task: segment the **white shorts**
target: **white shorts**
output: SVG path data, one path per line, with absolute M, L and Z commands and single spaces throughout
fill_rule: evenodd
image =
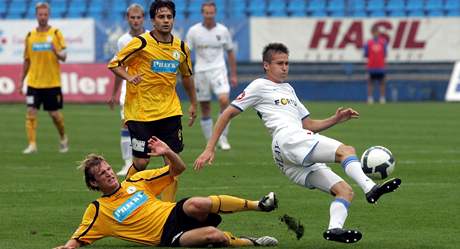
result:
M 194 81 L 197 94 L 197 100 L 201 102 L 204 101 L 211 101 L 212 97 L 212 93 L 218 96 L 222 94 L 229 94 L 230 90 L 230 87 L 227 74 L 227 71 L 225 67 L 221 68 L 213 69 L 208 71 L 196 72 L 194 75 Z
M 338 147 L 342 144 L 338 141 L 319 134 L 315 134 L 310 131 L 302 129 L 280 132 L 274 137 L 272 143 L 272 149 L 273 157 L 275 162 L 285 176 L 295 183 L 308 188 L 317 188 L 327 192 L 334 184 L 344 180 L 330 170 L 330 168 L 324 163 L 331 162 L 335 162 L 335 154 Z

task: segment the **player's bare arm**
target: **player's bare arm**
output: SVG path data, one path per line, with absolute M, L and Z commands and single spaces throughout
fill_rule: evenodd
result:
M 359 117 L 359 113 L 353 109 L 351 108 L 347 108 L 339 107 L 336 111 L 336 113 L 327 119 L 319 120 L 312 119 L 308 117 L 306 118 L 302 121 L 303 127 L 305 129 L 307 129 L 316 133 L 327 129 L 339 123 L 344 122 L 350 119 Z
M 142 80 L 142 75 L 144 74 L 131 75 L 127 73 L 124 67 L 120 66 L 117 67 L 109 69 L 117 76 L 120 77 L 130 83 L 137 84 L 141 82 Z
M 171 176 L 176 176 L 182 173 L 186 168 L 186 166 L 182 159 L 173 151 L 172 151 L 168 145 L 156 137 L 154 136 L 148 140 L 148 146 L 151 151 L 150 153 L 147 153 L 151 156 L 162 156 L 166 157 L 170 167 L 170 172 Z
M 189 118 L 188 122 L 188 126 L 191 127 L 193 124 L 197 116 L 196 112 L 197 106 L 197 101 L 195 88 L 193 78 L 190 76 L 183 76 L 182 79 L 183 86 L 185 90 L 188 97 L 189 97 L 190 105 L 188 109 Z
M 224 111 L 219 117 L 216 123 L 212 134 L 209 140 L 205 149 L 199 157 L 195 160 L 194 165 L 194 170 L 198 170 L 202 169 L 207 162 L 210 166 L 214 159 L 214 152 L 217 142 L 223 131 L 232 118 L 233 118 L 242 112 L 240 110 L 230 105 Z
M 67 57 L 67 53 L 65 49 L 63 49 L 59 51 L 57 50 L 53 44 L 51 44 L 51 49 L 58 59 L 59 60 L 63 62 L 65 62 Z
M 114 86 L 111 97 L 110 98 L 108 101 L 108 104 L 111 110 L 113 110 L 116 102 L 116 95 L 119 90 L 120 87 L 123 80 L 121 77 L 115 75 Z
M 229 56 L 227 56 L 230 68 L 230 80 L 231 86 L 235 88 L 238 84 L 237 75 L 237 67 L 236 58 L 235 54 L 233 50 L 229 50 L 227 54 Z
M 19 87 L 18 90 L 21 95 L 23 95 L 24 94 L 22 88 L 23 90 L 24 81 L 27 74 L 29 70 L 30 66 L 30 59 L 25 59 L 23 65 L 23 70 L 21 79 L 19 83 Z
M 79 248 L 81 246 L 79 242 L 78 241 L 74 239 L 70 239 L 65 245 L 63 245 L 53 248 L 56 249 L 72 249 Z

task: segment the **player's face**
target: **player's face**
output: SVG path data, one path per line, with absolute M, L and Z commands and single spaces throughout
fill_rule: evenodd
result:
M 171 32 L 173 25 L 174 20 L 172 12 L 169 8 L 165 7 L 161 7 L 156 13 L 154 19 L 152 19 L 153 25 L 154 27 L 158 32 L 166 34 Z
M 287 80 L 289 70 L 289 66 L 288 55 L 285 53 L 277 52 L 279 53 L 273 53 L 272 55 L 272 59 L 270 63 L 266 62 L 264 62 L 264 67 L 268 79 L 276 83 L 280 83 L 285 82 L 286 78 Z
M 128 12 L 127 16 L 127 20 L 130 27 L 133 31 L 139 31 L 143 29 L 144 20 L 144 16 L 141 10 L 137 9 L 132 9 Z
M 38 22 L 39 26 L 46 26 L 48 25 L 49 15 L 49 9 L 47 8 L 38 8 L 36 11 L 36 18 Z
M 118 179 L 115 173 L 112 168 L 107 162 L 103 161 L 102 161 L 101 165 L 98 167 L 93 168 L 93 172 L 92 173 L 95 179 L 96 183 L 99 188 L 104 194 L 108 194 L 112 193 L 118 188 L 119 184 Z
M 205 23 L 206 22 L 214 22 L 215 20 L 216 10 L 214 6 L 210 5 L 204 5 L 202 11 L 202 15 Z

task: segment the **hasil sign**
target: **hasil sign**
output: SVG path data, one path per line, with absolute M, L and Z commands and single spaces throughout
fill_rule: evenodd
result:
M 114 77 L 112 73 L 107 69 L 106 64 L 63 64 L 61 67 L 61 78 L 62 90 L 65 102 L 83 103 L 92 102 L 106 102 L 112 94 Z M 20 95 L 19 84 L 20 77 L 22 73 L 22 65 L 0 65 L 0 102 L 24 102 L 26 98 L 22 95 Z
M 363 45 L 372 37 L 371 32 L 372 27 L 378 27 L 383 33 L 388 42 L 388 61 L 399 62 L 408 61 L 413 62 L 436 61 L 451 61 L 460 60 L 460 51 L 458 47 L 460 43 L 460 18 L 425 18 L 357 19 L 348 18 L 340 19 L 329 18 L 325 19 L 295 18 L 252 18 L 250 24 L 251 61 L 260 61 L 263 47 L 270 42 L 281 42 L 287 45 L 290 51 L 290 59 L 294 61 L 363 61 Z

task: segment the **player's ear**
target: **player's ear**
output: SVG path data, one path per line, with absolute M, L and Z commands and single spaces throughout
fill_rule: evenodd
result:
M 90 180 L 89 182 L 91 186 L 97 189 L 98 189 L 98 185 L 96 181 L 94 180 Z
M 265 71 L 267 71 L 269 66 L 269 63 L 265 61 L 263 63 L 263 67 Z

